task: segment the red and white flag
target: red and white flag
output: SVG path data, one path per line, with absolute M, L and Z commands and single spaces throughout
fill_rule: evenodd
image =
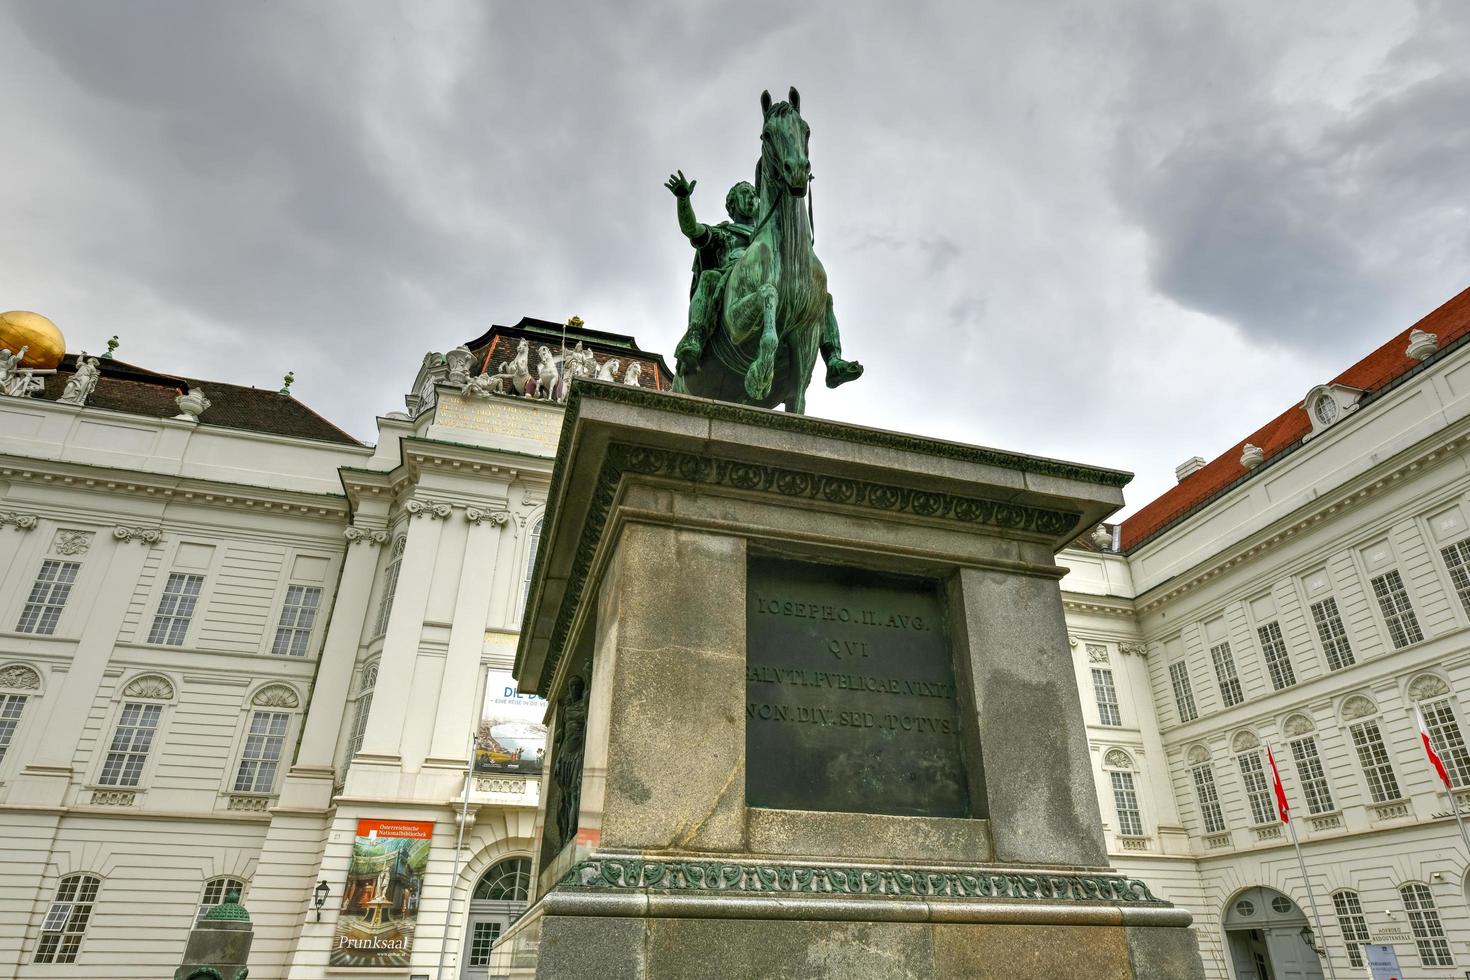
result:
M 1428 758 L 1439 777 L 1447 788 L 1452 788 L 1450 776 L 1441 758 L 1433 747 L 1430 733 L 1421 708 L 1416 705 L 1416 717 L 1422 744 Z
M 1268 746 L 1267 750 L 1268 760 L 1272 771 L 1277 810 L 1281 823 L 1290 823 L 1289 806 L 1282 782 L 1271 750 Z

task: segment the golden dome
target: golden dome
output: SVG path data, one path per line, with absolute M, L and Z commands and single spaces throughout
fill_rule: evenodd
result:
M 58 327 L 45 316 L 30 311 L 11 311 L 0 314 L 0 347 L 16 353 L 22 347 L 28 347 L 22 366 L 42 369 L 55 369 L 65 353 L 65 339 Z

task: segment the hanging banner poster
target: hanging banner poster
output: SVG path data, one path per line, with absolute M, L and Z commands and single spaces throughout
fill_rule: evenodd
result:
M 407 967 L 410 961 L 420 895 L 431 844 L 433 822 L 359 820 L 329 961 L 332 967 Z
M 513 677 L 509 671 L 488 670 L 485 693 L 479 726 L 476 732 L 474 769 L 478 773 L 512 773 L 540 775 L 546 747 L 546 729 L 543 723 L 547 707 L 546 700 L 537 696 L 519 693 Z

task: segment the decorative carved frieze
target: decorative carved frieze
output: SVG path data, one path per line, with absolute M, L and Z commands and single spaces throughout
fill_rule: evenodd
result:
M 351 544 L 367 544 L 371 546 L 379 546 L 389 541 L 389 535 L 386 530 L 378 529 L 367 529 L 355 526 L 348 526 L 343 532 L 345 538 Z
M 1344 722 L 1348 722 L 1373 715 L 1377 713 L 1377 707 L 1370 699 L 1362 695 L 1354 695 L 1345 700 L 1341 709 L 1341 717 Z
M 1133 765 L 1131 758 L 1124 750 L 1115 748 L 1108 751 L 1104 756 L 1103 765 L 1109 768 L 1127 771 L 1132 771 Z
M 0 527 L 10 526 L 19 531 L 28 531 L 34 529 L 39 521 L 39 515 L 29 514 L 12 511 L 0 511 Z
M 158 700 L 171 700 L 174 695 L 174 689 L 171 683 L 164 677 L 157 675 L 142 675 L 134 679 L 126 685 L 123 691 L 124 697 Z
M 441 502 L 425 501 L 414 498 L 408 500 L 403 507 L 414 518 L 428 516 L 434 519 L 445 519 L 449 517 L 453 508 L 449 504 Z
M 614 443 L 607 447 L 606 458 L 597 476 L 573 560 L 537 689 L 544 695 L 561 659 L 574 611 L 584 589 L 596 546 L 623 477 L 631 474 L 727 488 L 749 494 L 767 495 L 794 500 L 818 500 L 863 510 L 1057 537 L 1074 530 L 1081 515 L 1075 512 L 817 473 L 789 467 L 677 451 Z M 559 452 L 566 452 L 571 426 L 565 426 Z M 613 391 L 638 393 L 644 390 L 621 386 Z M 555 519 L 550 507 L 545 519 Z M 760 417 L 779 413 L 759 412 Z
M 1281 840 L 1283 836 L 1280 825 L 1270 825 L 1268 826 L 1252 828 L 1256 840 L 1262 842 L 1274 840 Z
M 1060 873 L 1016 874 L 982 869 L 947 871 L 826 865 L 821 866 L 689 861 L 646 861 L 636 858 L 594 858 L 576 863 L 561 880 L 561 886 L 599 890 L 654 889 L 688 893 L 737 892 L 839 895 L 965 897 L 998 898 L 1044 902 L 1102 901 L 1120 904 L 1166 906 L 1141 880 L 1117 875 Z
M 1149 848 L 1149 838 L 1145 836 L 1119 836 L 1118 840 L 1122 850 L 1127 851 L 1146 852 Z
M 92 805 L 105 806 L 134 806 L 136 799 L 136 793 L 121 791 L 93 791 L 90 801 Z
M 264 813 L 268 810 L 272 797 L 265 796 L 233 794 L 228 797 L 226 809 L 232 811 Z
M 41 682 L 39 673 L 31 667 L 21 664 L 12 664 L 0 669 L 0 689 L 17 690 L 40 690 Z
M 474 786 L 475 792 L 517 795 L 524 795 L 527 790 L 527 781 L 522 778 L 515 778 L 484 776 L 476 776 Z
M 256 693 L 252 699 L 252 703 L 257 706 L 270 707 L 297 708 L 300 702 L 297 694 L 291 687 L 281 684 L 273 684 L 265 687 Z
M 1204 844 L 1207 849 L 1222 849 L 1230 846 L 1232 842 L 1231 835 L 1227 832 L 1204 837 Z
M 156 544 L 161 541 L 162 533 L 160 528 L 150 528 L 134 526 L 116 525 L 113 529 L 113 537 L 117 540 L 123 542 L 137 541 L 146 545 Z
M 1143 656 L 1147 656 L 1147 645 L 1139 643 L 1119 643 L 1118 648 L 1119 652 L 1124 655 Z
M 1108 650 L 1106 646 L 1102 644 L 1097 644 L 1089 643 L 1085 645 L 1089 663 L 1106 664 L 1110 662 Z
M 474 507 L 466 507 L 464 514 L 467 521 L 473 525 L 488 523 L 497 527 L 506 525 L 511 519 L 512 515 L 506 511 L 489 511 Z
M 1339 829 L 1343 827 L 1343 821 L 1340 814 L 1330 814 L 1321 816 L 1308 818 L 1312 830 L 1317 831 L 1324 831 L 1332 829 Z
M 1374 808 L 1375 820 L 1382 821 L 1404 818 L 1411 816 L 1410 804 L 1406 800 L 1379 805 Z
M 85 555 L 90 547 L 94 533 L 85 531 L 63 529 L 57 531 L 52 544 L 52 551 L 57 554 L 65 556 Z

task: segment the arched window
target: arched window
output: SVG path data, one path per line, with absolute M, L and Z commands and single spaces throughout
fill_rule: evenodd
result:
M 1209 752 L 1204 746 L 1196 745 L 1189 750 L 1187 757 L 1204 828 L 1205 834 L 1216 834 L 1222 832 L 1227 828 L 1219 798 Z
M 101 878 L 88 874 L 72 874 L 62 878 L 58 885 L 56 895 L 43 922 L 34 962 L 40 964 L 75 962 L 100 888 Z
M 507 859 L 495 864 L 482 876 L 473 893 L 473 899 L 479 901 L 528 902 L 531 864 L 529 858 L 520 857 Z
M 532 526 L 530 534 L 523 580 L 523 586 L 519 609 L 523 614 L 527 604 L 532 581 L 539 544 L 545 518 L 539 518 Z
M 384 583 L 381 595 L 373 635 L 373 639 L 382 636 L 386 631 L 406 545 L 406 535 L 401 535 L 394 540 L 384 575 Z
M 1357 968 L 1363 968 L 1364 962 L 1361 945 L 1372 941 L 1358 893 L 1352 890 L 1342 890 L 1332 895 L 1335 910 L 1348 954 L 1350 965 Z
M 242 899 L 245 891 L 245 882 L 241 879 L 230 876 L 221 876 L 208 880 L 205 884 L 200 904 L 196 913 L 196 924 L 211 910 L 221 904 L 232 891 Z
M 1454 964 L 1449 944 L 1430 890 L 1427 885 L 1417 882 L 1411 882 L 1400 886 L 1399 891 L 1409 918 L 1411 929 L 1422 963 L 1425 967 L 1450 966 Z
M 40 692 L 41 685 L 40 674 L 31 667 L 21 664 L 12 664 L 0 669 L 0 762 L 4 761 L 5 756 L 20 722 L 28 698 Z
M 364 738 L 378 673 L 378 662 L 374 661 L 364 668 L 359 687 L 359 694 L 356 705 L 352 726 L 350 730 L 343 765 L 344 772 L 354 756 L 361 750 Z

